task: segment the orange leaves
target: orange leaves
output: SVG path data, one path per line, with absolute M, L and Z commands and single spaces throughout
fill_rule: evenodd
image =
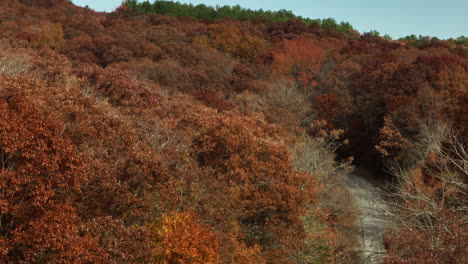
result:
M 316 85 L 316 75 L 319 71 L 324 54 L 323 49 L 316 43 L 313 40 L 303 37 L 299 39 L 289 40 L 284 40 L 284 51 L 273 52 L 274 62 L 272 66 L 273 72 L 278 76 L 294 77 L 300 83 L 307 87 Z
M 226 116 L 220 116 L 209 119 L 208 123 L 204 124 L 205 132 L 195 140 L 194 150 L 197 155 L 197 159 L 202 166 L 208 166 L 216 168 L 224 168 L 223 171 L 226 172 L 234 169 L 235 164 L 230 163 L 235 156 L 239 156 L 245 158 L 242 162 L 259 161 L 257 155 L 269 146 L 273 147 L 274 145 L 268 142 L 266 138 L 270 136 L 276 136 L 270 132 L 268 126 L 260 120 L 253 118 L 241 118 L 232 113 L 226 113 Z M 248 169 L 255 169 L 255 166 L 249 166 Z
M 215 233 L 206 227 L 200 224 L 200 219 L 193 213 L 177 213 L 177 212 L 164 215 L 159 222 L 152 227 L 152 232 L 155 237 L 155 246 L 153 252 L 156 259 L 157 263 L 166 264 L 176 263 L 185 264 L 213 264 L 220 263 L 219 257 L 217 252 L 219 247 L 217 237 Z

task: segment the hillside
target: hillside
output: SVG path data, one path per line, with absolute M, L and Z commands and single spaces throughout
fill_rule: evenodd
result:
M 390 183 L 388 221 L 393 223 L 385 236 L 385 264 L 462 263 L 466 260 L 465 243 L 468 239 L 467 217 L 468 59 L 463 41 L 429 39 L 392 41 L 370 33 L 359 34 L 348 24 L 302 18 L 286 11 L 278 13 L 230 8 L 220 10 L 171 4 L 173 9 L 144 9 L 131 0 L 112 13 L 101 13 L 75 6 L 67 0 L 0 0 L 0 263 L 339 263 L 360 263 L 355 232 L 358 222 L 352 195 L 346 188 L 346 177 L 354 167 L 365 167 L 373 171 L 376 184 Z

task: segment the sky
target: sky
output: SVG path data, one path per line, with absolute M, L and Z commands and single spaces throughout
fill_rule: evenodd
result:
M 382 35 L 387 34 L 393 38 L 397 38 L 413 34 L 427 36 L 435 36 L 442 39 L 461 36 L 468 36 L 468 0 L 286 0 L 178 0 L 182 3 L 203 4 L 211 6 L 222 5 L 239 5 L 245 8 L 271 10 L 285 9 L 290 10 L 297 15 L 314 19 L 319 18 L 335 18 L 338 22 L 343 21 L 348 22 L 361 33 L 376 30 Z M 87 5 L 91 8 L 100 11 L 112 11 L 121 4 L 123 0 L 71 0 L 77 5 L 83 6 Z

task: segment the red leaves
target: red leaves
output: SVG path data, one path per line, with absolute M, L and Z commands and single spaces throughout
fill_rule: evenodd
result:
M 284 51 L 274 52 L 274 62 L 272 66 L 274 73 L 280 76 L 292 76 L 300 83 L 306 87 L 315 86 L 316 84 L 316 75 L 320 67 L 324 52 L 320 46 L 312 40 L 304 37 L 296 40 L 288 40 L 284 41 Z

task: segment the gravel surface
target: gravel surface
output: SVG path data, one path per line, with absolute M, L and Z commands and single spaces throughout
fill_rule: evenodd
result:
M 383 234 L 387 226 L 387 222 L 385 218 L 385 212 L 389 210 L 382 196 L 382 191 L 378 188 L 371 184 L 371 182 L 357 173 L 351 173 L 348 178 L 346 184 L 347 187 L 355 199 L 356 206 L 359 211 L 360 231 L 359 241 L 361 242 L 362 263 L 369 264 L 380 264 L 386 253 L 383 243 Z

